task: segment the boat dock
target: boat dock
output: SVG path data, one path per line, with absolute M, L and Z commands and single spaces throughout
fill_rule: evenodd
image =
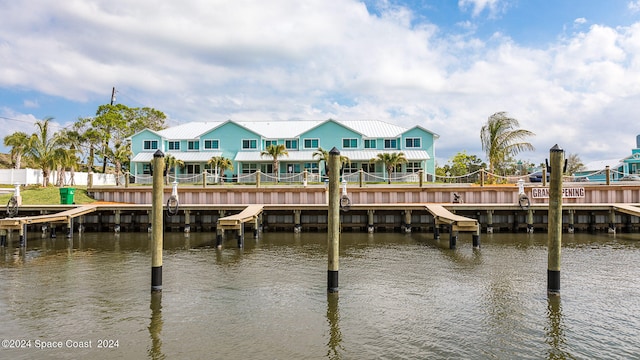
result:
M 518 232 L 547 231 L 548 204 L 534 204 L 525 209 L 513 204 L 396 203 L 392 204 L 353 204 L 348 211 L 341 211 L 341 231 L 346 232 L 368 231 L 433 232 L 435 228 L 443 226 L 443 231 L 491 232 L 495 231 Z M 213 232 L 224 228 L 236 231 L 241 223 L 254 230 L 261 229 L 265 231 L 326 231 L 328 206 L 320 204 L 181 204 L 178 212 L 175 216 L 164 215 L 164 231 L 184 231 Z M 21 206 L 18 217 L 0 219 L 0 232 L 28 228 L 32 231 L 47 227 L 54 232 L 56 228 L 74 231 L 73 227 L 80 231 L 105 232 L 146 232 L 150 228 L 151 204 L 95 203 L 90 205 L 77 206 L 71 205 Z M 569 232 L 577 231 L 632 232 L 640 231 L 640 204 L 604 203 L 587 204 L 563 204 L 563 230 Z

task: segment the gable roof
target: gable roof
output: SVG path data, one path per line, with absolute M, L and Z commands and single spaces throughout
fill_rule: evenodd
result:
M 191 122 L 182 124 L 155 132 L 165 139 L 176 140 L 196 139 L 206 133 L 227 123 L 233 123 L 257 134 L 267 139 L 287 139 L 296 138 L 312 129 L 322 125 L 328 122 L 334 122 L 360 134 L 366 138 L 395 138 L 412 129 L 419 128 L 434 135 L 438 139 L 438 135 L 419 126 L 416 126 L 408 129 L 403 127 L 378 120 L 341 120 L 329 119 L 327 120 L 298 120 L 250 121 L 240 121 L 228 120 L 223 122 L 219 121 Z

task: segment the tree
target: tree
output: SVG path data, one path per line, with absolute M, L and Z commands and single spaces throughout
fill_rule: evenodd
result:
M 77 122 L 73 126 L 73 131 L 77 133 L 79 140 L 77 146 L 79 153 L 85 156 L 85 161 L 88 172 L 93 172 L 94 168 L 96 149 L 98 149 L 103 142 L 99 131 L 94 128 L 90 123 L 94 120 L 91 118 L 79 118 Z
M 273 160 L 273 169 L 275 176 L 277 182 L 279 178 L 279 158 L 284 156 L 288 156 L 288 152 L 286 149 L 284 144 L 276 144 L 278 145 L 270 144 L 266 149 L 261 152 L 262 157 L 266 156 L 270 156 Z
M 216 169 L 216 174 L 219 174 L 219 182 L 222 183 L 223 181 L 223 175 L 226 170 L 232 170 L 234 169 L 232 160 L 221 156 L 214 156 L 207 162 L 211 167 Z
M 28 149 L 25 154 L 37 164 L 42 171 L 43 177 L 43 186 L 48 186 L 50 171 L 56 167 L 58 158 L 62 153 L 60 152 L 61 148 L 59 137 L 57 134 L 50 135 L 49 127 L 50 121 L 54 118 L 48 117 L 35 123 L 39 131 L 35 133 L 29 138 Z
M 123 144 L 126 139 L 132 135 L 146 128 L 153 130 L 160 130 L 164 128 L 165 114 L 157 110 L 150 108 L 130 108 L 122 104 L 112 105 L 108 104 L 99 106 L 95 116 L 90 122 L 91 127 L 95 130 L 102 141 L 98 152 L 103 159 L 103 172 L 106 172 L 106 168 L 109 160 L 114 160 L 116 144 Z
M 388 184 L 391 184 L 391 180 L 392 174 L 397 166 L 408 162 L 403 152 L 398 153 L 394 152 L 392 153 L 379 153 L 376 158 L 371 159 L 372 162 L 382 162 L 384 165 L 388 175 Z
M 485 151 L 489 165 L 489 172 L 494 174 L 494 169 L 499 168 L 508 156 L 516 156 L 519 152 L 529 150 L 535 150 L 534 146 L 523 140 L 531 136 L 536 136 L 533 132 L 519 128 L 519 123 L 517 119 L 508 117 L 506 112 L 499 112 L 490 116 L 487 122 L 481 129 L 480 137 L 483 151 Z
M 182 167 L 185 165 L 184 161 L 176 158 L 173 155 L 169 154 L 165 157 L 166 168 L 169 169 L 173 168 L 174 172 L 174 176 L 177 180 L 177 171 L 178 167 Z M 168 186 L 169 182 L 168 171 L 167 173 L 166 179 L 166 183 Z
M 78 132 L 74 130 L 63 129 L 57 133 L 59 146 L 61 147 L 61 151 L 58 151 L 56 156 L 58 160 L 58 179 L 57 183 L 59 187 L 64 185 L 64 179 L 66 175 L 66 170 L 69 169 L 70 173 L 70 178 L 69 180 L 71 185 L 75 185 L 75 170 L 79 163 L 77 147 L 78 148 L 83 140 Z
M 115 167 L 116 186 L 120 186 L 120 175 L 123 171 L 122 170 L 123 164 L 128 164 L 132 153 L 131 148 L 131 143 L 128 141 L 116 144 L 115 150 L 113 153 L 113 159 Z
M 13 134 L 7 135 L 4 139 L 4 145 L 12 147 L 10 152 L 12 161 L 15 169 L 21 169 L 21 161 L 22 157 L 28 149 L 29 137 L 26 133 L 22 132 L 14 132 Z
M 326 150 L 321 147 L 319 147 L 312 155 L 313 158 L 318 160 L 319 165 L 319 167 L 321 162 L 324 162 L 325 166 L 325 175 L 328 176 L 329 172 L 327 166 L 329 162 L 329 151 Z M 346 164 L 351 164 L 351 160 L 346 156 L 342 155 L 340 155 L 340 159 L 341 167 L 342 167 Z
M 567 166 L 566 173 L 569 174 L 574 174 L 585 169 L 585 165 L 582 162 L 578 154 L 569 154 L 567 158 Z
M 453 156 L 442 169 L 440 176 L 446 176 L 447 172 L 451 176 L 462 176 L 477 172 L 479 170 L 486 167 L 486 165 L 477 155 L 468 155 L 465 150 Z M 478 176 L 476 173 L 472 178 L 466 180 L 470 181 L 477 181 Z

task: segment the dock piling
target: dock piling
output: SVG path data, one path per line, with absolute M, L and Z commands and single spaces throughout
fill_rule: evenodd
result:
M 548 231 L 548 254 L 547 289 L 549 295 L 560 295 L 560 289 L 561 248 L 562 232 L 562 181 L 564 158 L 564 151 L 556 145 L 550 149 L 550 166 L 549 203 L 549 213 L 548 220 L 549 224 Z M 542 177 L 544 182 L 545 176 Z
M 162 261 L 163 239 L 163 200 L 164 186 L 163 182 L 164 162 L 164 154 L 158 149 L 153 156 L 153 178 L 152 201 L 152 245 L 153 243 L 152 256 L 151 291 L 154 292 L 162 292 Z
M 340 224 L 340 186 L 339 182 L 341 165 L 340 158 L 340 151 L 334 146 L 329 153 L 329 159 L 328 214 L 328 270 L 327 285 L 328 293 L 338 293 L 339 258 Z

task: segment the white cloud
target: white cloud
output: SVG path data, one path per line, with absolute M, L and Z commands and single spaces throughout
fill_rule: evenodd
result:
M 501 0 L 458 0 L 458 5 L 462 10 L 466 10 L 468 7 L 472 8 L 472 16 L 475 17 L 479 16 L 485 9 L 489 12 L 489 17 L 493 17 L 497 15 L 501 11 L 500 6 Z
M 51 2 L 34 0 L 27 3 L 3 2 L 0 29 L 0 87 L 27 89 L 80 102 L 108 99 L 112 85 L 119 89 L 118 101 L 134 101 L 167 112 L 172 123 L 199 120 L 324 119 L 379 119 L 406 126 L 418 124 L 441 135 L 436 145 L 442 161 L 462 150 L 482 156 L 478 131 L 491 114 L 502 110 L 519 119 L 522 127 L 539 134 L 531 140 L 539 151 L 521 157 L 540 164 L 555 143 L 588 161 L 626 156 L 640 130 L 635 125 L 636 104 L 640 96 L 640 24 L 618 28 L 594 25 L 546 48 L 528 48 L 519 45 L 502 32 L 485 41 L 474 37 L 462 26 L 464 34 L 443 34 L 434 25 L 415 23 L 413 14 L 403 7 L 382 7 L 380 16 L 369 14 L 364 4 L 352 0 L 320 1 L 197 1 L 171 2 L 108 0 Z M 501 3 L 495 0 L 459 0 L 459 6 L 478 14 L 484 11 L 499 12 Z M 27 100 L 24 106 L 45 104 Z
M 628 4 L 627 8 L 633 12 L 637 12 L 640 11 L 640 1 L 638 0 L 634 1 L 629 1 Z

